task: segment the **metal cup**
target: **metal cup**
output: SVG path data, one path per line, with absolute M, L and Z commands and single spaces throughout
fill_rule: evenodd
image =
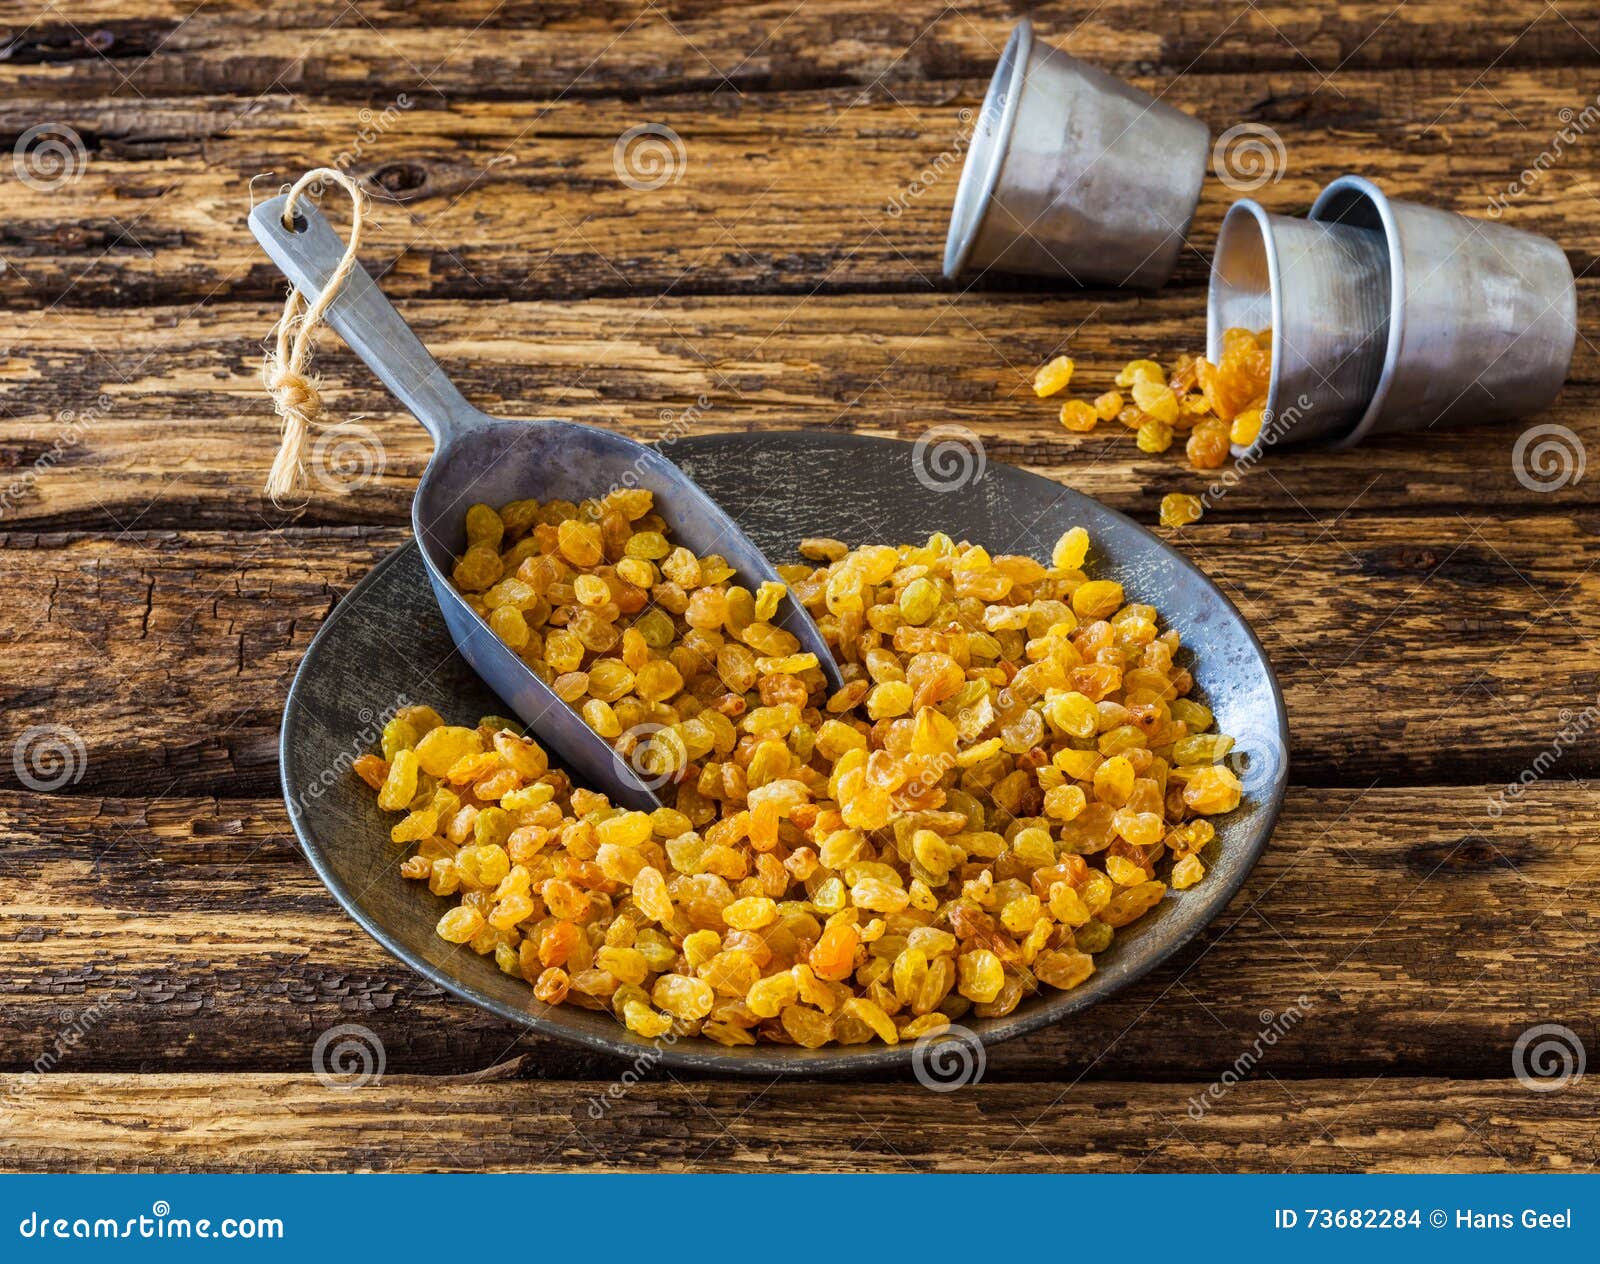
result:
M 1510 419 L 1539 411 L 1553 400 L 1568 374 L 1576 337 L 1576 297 L 1573 273 L 1562 249 L 1545 237 L 1414 203 L 1388 199 L 1372 181 L 1348 174 L 1327 185 L 1311 209 L 1311 220 L 1382 234 L 1388 259 L 1388 322 L 1384 363 L 1368 407 L 1338 446 L 1350 446 L 1373 434 Z
M 995 71 L 971 141 L 956 196 L 944 259 L 946 277 L 990 269 L 1147 288 L 1160 287 L 1171 274 L 1194 214 L 1207 166 L 1210 134 L 1205 124 L 1037 39 L 1026 18 L 1014 30 Z
M 1221 356 L 1224 330 L 1237 327 L 1272 331 L 1272 363 L 1262 427 L 1254 447 L 1338 437 L 1353 428 L 1370 402 L 1382 368 L 1387 326 L 1388 269 L 1382 235 L 1367 229 L 1315 222 L 1269 213 L 1253 200 L 1240 200 L 1229 209 L 1217 238 L 1208 293 L 1207 354 L 1214 364 Z M 1236 456 L 1250 449 L 1235 445 Z

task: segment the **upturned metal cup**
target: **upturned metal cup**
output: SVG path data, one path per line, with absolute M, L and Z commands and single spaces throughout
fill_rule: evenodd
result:
M 1014 29 L 995 71 L 970 144 L 956 196 L 944 259 L 946 277 L 987 270 L 1070 278 L 1073 282 L 1156 288 L 1169 278 L 1192 221 L 1209 159 L 1209 131 L 1204 123 L 1035 38 L 1031 22 L 1025 19 Z
M 1365 228 L 1323 223 L 1269 213 L 1253 200 L 1240 200 L 1229 209 L 1219 233 L 1212 262 L 1207 309 L 1207 356 L 1215 364 L 1221 357 L 1224 331 L 1231 328 L 1271 329 L 1272 364 L 1261 432 L 1252 447 L 1334 438 L 1349 432 L 1366 410 L 1382 371 L 1388 324 L 1388 267 L 1382 234 Z M 1250 449 L 1235 445 L 1236 456 Z
M 1536 413 L 1551 403 L 1568 375 L 1576 338 L 1576 294 L 1573 274 L 1564 252 L 1549 238 L 1431 207 L 1388 198 L 1372 181 L 1348 174 L 1328 184 L 1311 208 L 1311 221 L 1382 235 L 1387 259 L 1386 302 L 1388 313 L 1384 362 L 1369 403 L 1339 445 L 1348 447 L 1376 434 L 1510 419 Z

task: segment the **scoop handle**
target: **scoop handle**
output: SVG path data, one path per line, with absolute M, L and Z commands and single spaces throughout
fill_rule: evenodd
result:
M 418 418 L 442 450 L 451 434 L 478 420 L 483 415 L 465 399 L 365 270 L 357 263 L 325 315 L 326 321 L 396 397 Z M 339 265 L 347 246 L 321 213 L 303 199 L 296 208 L 293 228 L 283 222 L 287 196 L 281 195 L 255 206 L 249 216 L 249 227 L 270 258 L 308 302 L 314 301 Z

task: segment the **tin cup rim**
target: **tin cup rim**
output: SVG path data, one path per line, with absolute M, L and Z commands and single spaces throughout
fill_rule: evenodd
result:
M 1331 442 L 1332 449 L 1341 450 L 1355 446 L 1369 434 L 1381 416 L 1398 370 L 1400 350 L 1405 332 L 1405 266 L 1399 225 L 1386 194 L 1369 178 L 1348 173 L 1330 182 L 1319 194 L 1307 217 L 1316 222 L 1347 223 L 1343 220 L 1328 218 L 1335 199 L 1351 194 L 1371 208 L 1381 226 L 1389 263 L 1389 319 L 1384 361 L 1376 387 L 1365 411 L 1350 431 Z M 1370 227 L 1362 224 L 1350 224 L 1351 227 Z
M 942 271 L 947 279 L 954 280 L 963 272 L 986 219 L 1010 145 L 1022 89 L 1034 40 L 1034 30 L 1031 20 L 1025 17 L 1014 27 L 991 80 L 973 130 L 973 137 L 957 187 L 945 251 Z M 1001 102 L 999 120 L 991 136 L 984 135 L 981 122 L 992 113 L 998 95 Z
M 1253 220 L 1266 262 L 1268 275 L 1270 326 L 1275 335 L 1283 327 L 1283 295 L 1277 245 L 1271 222 L 1272 213 L 1253 199 L 1239 199 L 1230 206 L 1219 229 L 1213 254 L 1216 258 L 1227 233 L 1240 231 L 1234 222 L 1248 217 Z M 1227 323 L 1217 317 L 1219 275 L 1213 265 L 1208 283 L 1207 298 L 1207 358 L 1214 364 L 1221 360 L 1222 336 Z M 1276 417 L 1282 365 L 1281 357 L 1274 354 L 1271 361 L 1264 417 L 1270 420 Z M 1264 448 L 1263 439 L 1268 432 L 1264 424 L 1261 432 L 1249 446 L 1231 445 L 1235 458 L 1255 454 Z

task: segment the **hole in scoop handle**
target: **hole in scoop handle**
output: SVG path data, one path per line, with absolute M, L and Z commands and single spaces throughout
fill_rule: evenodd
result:
M 480 415 L 447 378 L 445 373 L 358 262 L 326 314 L 326 321 L 384 384 L 419 419 L 442 448 L 449 434 Z M 255 207 L 249 215 L 249 227 L 271 259 L 309 303 L 315 300 L 340 263 L 347 245 L 322 214 L 303 198 L 296 208 L 295 228 L 284 225 L 285 196 L 278 196 Z

